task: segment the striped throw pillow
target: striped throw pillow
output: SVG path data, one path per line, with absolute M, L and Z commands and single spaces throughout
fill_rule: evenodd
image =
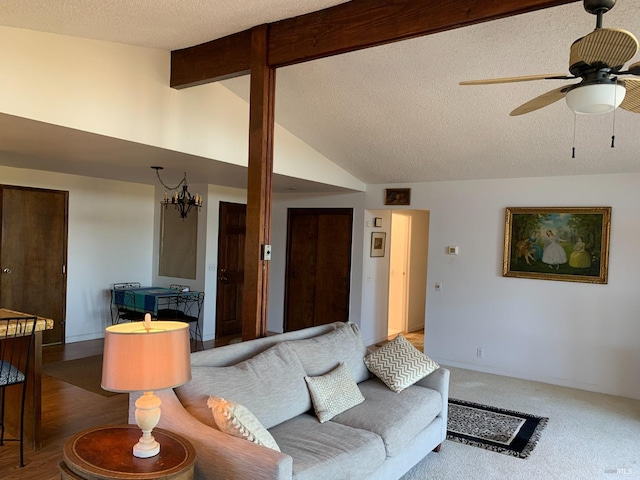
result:
M 393 392 L 400 392 L 439 368 L 438 364 L 416 348 L 401 335 L 399 335 L 376 351 L 366 356 L 364 361 L 368 369 L 388 386 Z

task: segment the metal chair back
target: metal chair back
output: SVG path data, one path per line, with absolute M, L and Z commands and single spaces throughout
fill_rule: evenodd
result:
M 4 445 L 4 441 L 20 441 L 19 466 L 24 467 L 24 453 L 23 448 L 24 440 L 24 415 L 26 395 L 26 387 L 29 375 L 29 365 L 37 317 L 28 317 L 4 318 L 0 320 L 0 441 L 0 445 Z M 5 426 L 6 388 L 20 384 L 22 388 L 20 412 L 20 426 L 18 438 L 5 438 Z
M 122 282 L 120 283 L 113 283 L 111 291 L 111 312 L 112 324 L 115 324 L 127 321 L 141 321 L 144 317 L 144 313 L 138 311 L 136 303 L 136 297 L 134 292 L 128 290 L 141 287 L 140 282 Z

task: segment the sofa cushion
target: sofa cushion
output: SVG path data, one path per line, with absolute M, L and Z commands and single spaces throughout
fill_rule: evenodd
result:
M 419 386 L 411 386 L 398 393 L 393 392 L 378 379 L 374 378 L 358 385 L 365 398 L 364 402 L 334 417 L 329 423 L 337 423 L 355 428 L 362 429 L 375 433 L 381 437 L 384 443 L 387 455 L 391 457 L 400 454 L 409 442 L 422 430 L 429 425 L 442 409 L 442 397 L 438 391 Z
M 338 367 L 323 376 L 313 377 L 305 377 L 311 396 L 312 402 L 316 415 L 321 423 L 328 421 L 336 415 L 363 402 L 364 398 L 361 393 L 352 377 L 348 367 L 345 363 L 341 362 Z
M 255 415 L 262 425 L 267 429 L 311 409 L 311 400 L 304 378 L 305 372 L 295 353 L 285 343 L 280 343 L 247 360 L 229 367 L 203 367 L 192 366 L 192 381 L 175 389 L 176 394 L 189 413 L 205 424 L 216 427 L 212 414 L 206 404 L 210 395 L 219 396 L 244 406 Z
M 278 443 L 282 451 L 293 458 L 293 480 L 365 480 L 382 464 L 386 457 L 384 445 L 380 437 L 373 433 L 332 422 L 320 423 L 313 415 L 303 414 L 272 428 L 270 432 Z
M 286 342 L 297 354 L 308 376 L 320 376 L 335 368 L 341 362 L 346 363 L 356 383 L 367 380 L 370 376 L 364 361 L 367 350 L 363 342 L 357 325 L 348 323 L 339 324 L 334 331 L 312 338 Z
M 221 431 L 236 437 L 245 439 L 252 442 L 275 450 L 280 452 L 278 445 L 271 435 L 251 412 L 241 405 L 230 402 L 220 397 L 211 396 L 207 403 L 212 412 L 216 424 Z
M 439 365 L 417 349 L 401 335 L 397 335 L 393 340 L 384 345 L 379 349 L 365 357 L 364 361 L 368 369 L 385 383 L 393 392 L 399 392 L 418 381 L 437 369 Z

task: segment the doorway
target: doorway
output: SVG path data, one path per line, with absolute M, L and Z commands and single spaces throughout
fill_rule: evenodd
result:
M 285 283 L 284 331 L 286 332 L 337 321 L 347 322 L 349 318 L 350 283 L 352 241 L 353 209 L 348 208 L 336 209 L 292 209 L 288 209 L 287 249 Z
M 392 213 L 390 244 L 389 291 L 388 316 L 388 337 L 394 336 L 400 333 L 407 332 L 408 326 L 409 275 L 411 250 L 411 216 L 401 213 Z
M 390 255 L 389 262 L 388 297 L 388 337 L 394 336 L 399 333 L 422 332 L 425 325 L 429 230 L 429 211 L 418 210 L 391 211 L 390 241 L 389 248 Z
M 243 305 L 244 264 L 246 225 L 246 205 L 226 202 L 220 202 L 219 215 L 218 264 L 217 275 L 216 310 L 216 339 L 229 336 L 240 335 L 242 331 Z
M 52 319 L 54 323 L 54 329 L 43 331 L 43 344 L 62 344 L 65 339 L 67 244 L 68 228 L 68 192 L 60 191 L 1 185 L 0 190 L 0 225 L 0 302 L 2 307 Z

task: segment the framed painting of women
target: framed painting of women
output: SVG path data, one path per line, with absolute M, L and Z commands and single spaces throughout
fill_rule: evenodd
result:
M 611 218 L 611 207 L 506 207 L 503 269 L 503 276 L 514 277 L 604 284 L 608 283 L 608 265 Z

